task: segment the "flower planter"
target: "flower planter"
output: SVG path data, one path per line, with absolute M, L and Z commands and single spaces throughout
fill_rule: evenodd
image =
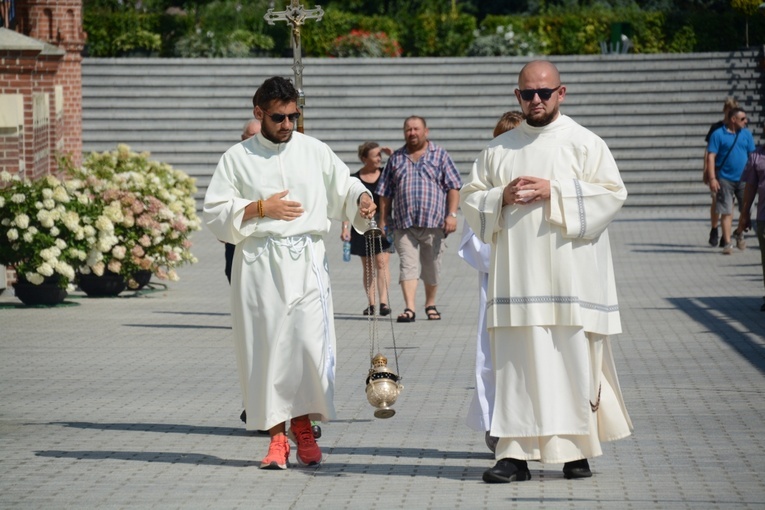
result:
M 136 272 L 132 275 L 132 279 L 138 284 L 135 288 L 131 288 L 130 290 L 139 290 L 146 286 L 150 281 L 153 274 L 151 270 L 141 270 Z
M 67 296 L 67 291 L 61 288 L 56 284 L 54 279 L 48 279 L 38 286 L 23 279 L 21 279 L 13 284 L 16 297 L 24 304 L 28 306 L 54 306 L 62 303 Z
M 101 277 L 92 273 L 88 274 L 78 273 L 78 284 L 80 289 L 89 297 L 113 297 L 118 295 L 127 288 L 125 278 L 121 275 L 107 271 Z

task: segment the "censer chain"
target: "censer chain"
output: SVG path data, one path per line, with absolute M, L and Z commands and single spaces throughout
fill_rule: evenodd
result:
M 366 283 L 366 288 L 371 288 L 371 283 L 375 284 L 376 291 L 377 280 L 376 247 L 382 253 L 382 237 L 365 236 L 365 245 L 367 269 L 366 273 L 369 279 Z M 370 361 L 380 350 L 377 322 L 377 313 L 374 309 L 373 312 L 369 317 L 370 349 Z M 399 367 L 398 353 L 393 322 L 393 313 L 388 315 L 388 321 L 390 325 L 391 331 L 396 369 L 396 373 L 401 380 L 401 373 Z M 386 282 L 386 293 L 390 302 L 390 290 Z M 377 240 L 377 246 L 374 245 Z

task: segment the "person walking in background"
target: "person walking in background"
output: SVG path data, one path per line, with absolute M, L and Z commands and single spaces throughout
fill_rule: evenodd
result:
M 742 180 L 745 184 L 743 203 L 739 224 L 739 229 L 748 230 L 751 226 L 750 210 L 754 202 L 755 196 L 759 196 L 758 201 L 756 219 L 756 233 L 759 243 L 763 276 L 763 280 L 765 284 L 765 144 L 756 148 L 754 152 L 750 154 L 742 175 Z M 761 306 L 760 311 L 765 311 L 765 302 Z
M 463 233 L 458 254 L 465 262 L 478 271 L 479 283 L 478 326 L 476 349 L 475 374 L 475 390 L 469 408 L 466 423 L 470 428 L 485 433 L 485 441 L 489 449 L 494 453 L 498 438 L 490 435 L 491 419 L 493 411 L 495 391 L 495 385 L 491 359 L 491 350 L 489 336 L 486 326 L 486 297 L 490 264 L 491 246 L 481 241 L 474 233 L 465 220 L 463 227 Z M 502 115 L 494 129 L 493 134 L 495 138 L 505 132 L 515 128 L 523 121 L 523 112 L 509 111 Z
M 323 457 L 311 428 L 311 419 L 326 421 L 335 417 L 333 398 L 334 390 L 336 345 L 328 267 L 323 238 L 329 231 L 330 219 L 351 219 L 357 228 L 363 229 L 376 210 L 373 197 L 359 180 L 351 177 L 348 167 L 321 141 L 293 130 L 300 113 L 297 106 L 298 92 L 289 80 L 275 76 L 264 81 L 253 97 L 254 115 L 261 123 L 261 133 L 233 146 L 221 157 L 205 196 L 203 211 L 204 221 L 217 238 L 236 245 L 231 280 L 231 311 L 240 383 L 244 398 L 248 430 L 266 429 L 271 437 L 268 453 L 259 466 L 264 469 L 287 469 L 290 450 L 285 423 L 290 422 L 290 434 L 297 445 L 296 457 L 301 464 L 318 465 Z
M 523 120 L 523 113 L 519 111 L 507 111 L 499 119 L 493 131 L 493 136 L 496 137 L 518 126 Z
M 368 254 L 366 239 L 363 234 L 350 227 L 350 222 L 344 221 L 342 225 L 341 237 L 342 241 L 351 243 L 351 254 L 360 257 L 363 271 L 363 283 L 369 306 L 362 311 L 365 316 L 374 315 L 375 309 L 376 297 L 379 296 L 379 314 L 384 317 L 390 314 L 391 310 L 388 304 L 388 291 L 390 283 L 389 263 L 391 244 L 384 235 L 379 242 L 370 243 L 372 252 Z M 358 156 L 363 165 L 361 169 L 352 175 L 360 180 L 373 195 L 379 209 L 379 195 L 374 193 L 382 171 L 381 164 L 382 160 L 381 153 L 391 156 L 392 150 L 388 147 L 380 147 L 377 142 L 367 141 L 358 147 Z M 376 279 L 372 278 L 372 262 L 376 265 Z
M 261 124 L 259 120 L 254 118 L 247 121 L 244 126 L 241 136 L 242 141 L 246 140 L 258 134 L 261 128 Z M 225 268 L 224 270 L 229 283 L 231 282 L 231 272 L 235 247 L 235 245 L 231 243 L 225 243 Z M 245 422 L 246 413 L 243 412 L 242 418 Z
M 556 68 L 551 62 L 536 60 L 525 65 L 520 72 L 515 94 L 525 117 L 524 123 L 494 139 L 474 163 L 469 182 L 461 189 L 461 208 L 468 222 L 481 241 L 492 245 L 486 312 L 491 344 L 496 390 L 490 434 L 499 438 L 495 450 L 496 465 L 482 474 L 486 483 L 506 483 L 531 479 L 527 460 L 562 464 L 565 478 L 592 477 L 588 459 L 602 454 L 601 441 L 611 441 L 631 435 L 632 424 L 623 401 L 611 349 L 610 336 L 622 332 L 607 228 L 628 196 L 614 159 L 601 138 L 559 112 L 567 91 Z
M 415 300 L 418 281 L 421 277 L 425 287 L 425 312 L 429 320 L 441 320 L 441 315 L 435 306 L 444 238 L 457 229 L 456 212 L 459 204 L 460 174 L 448 153 L 428 139 L 429 133 L 425 119 L 416 115 L 405 119 L 404 128 L 405 145 L 393 153 L 386 164 L 377 187 L 377 192 L 380 196 L 380 228 L 386 229 L 392 200 L 393 206 L 394 245 L 400 260 L 400 273 L 399 277 L 405 304 L 404 312 L 398 316 L 397 321 L 405 323 L 416 321 Z
M 736 245 L 739 250 L 745 250 L 746 244 L 740 223 L 732 234 L 732 222 L 734 197 L 738 204 L 740 215 L 743 211 L 743 193 L 745 184 L 740 180 L 749 154 L 755 150 L 753 138 L 746 126 L 747 122 L 746 112 L 740 108 L 732 108 L 726 117 L 725 125 L 716 130 L 711 134 L 707 149 L 707 164 L 710 191 L 717 194 L 717 211 L 721 216 L 723 247 L 723 255 L 733 254 L 732 237 L 736 239 Z
M 703 183 L 708 186 L 709 184 L 709 176 L 713 173 L 708 167 L 708 152 L 707 147 L 712 133 L 724 125 L 726 116 L 730 110 L 739 106 L 737 101 L 733 98 L 729 96 L 723 104 L 723 119 L 711 125 L 705 138 L 705 148 L 703 166 Z M 719 236 L 719 227 L 718 229 L 720 215 L 717 211 L 717 193 L 710 193 L 712 201 L 710 209 L 710 216 L 711 228 L 709 236 L 709 244 L 713 247 L 724 247 L 722 240 Z

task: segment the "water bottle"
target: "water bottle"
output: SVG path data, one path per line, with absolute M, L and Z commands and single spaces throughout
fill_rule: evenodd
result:
M 393 229 L 386 225 L 385 230 L 386 236 L 386 240 L 387 240 L 389 244 L 393 245 L 394 238 L 393 233 Z
M 351 259 L 351 245 L 350 241 L 345 241 L 343 244 L 343 261 L 348 263 Z

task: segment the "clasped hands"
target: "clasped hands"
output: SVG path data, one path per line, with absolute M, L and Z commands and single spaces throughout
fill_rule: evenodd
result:
M 291 221 L 297 219 L 305 212 L 300 202 L 283 199 L 290 192 L 286 190 L 275 194 L 267 199 L 262 201 L 262 216 L 268 218 L 287 221 Z M 376 206 L 371 196 L 367 193 L 363 193 L 359 200 L 359 211 L 362 217 L 369 219 L 375 216 Z M 244 220 L 260 217 L 260 212 L 258 208 L 258 201 L 249 204 L 245 209 Z
M 517 178 L 512 181 L 504 188 L 503 195 L 503 206 L 514 204 L 515 205 L 522 205 L 550 199 L 550 181 L 546 179 L 529 176 L 523 176 Z

